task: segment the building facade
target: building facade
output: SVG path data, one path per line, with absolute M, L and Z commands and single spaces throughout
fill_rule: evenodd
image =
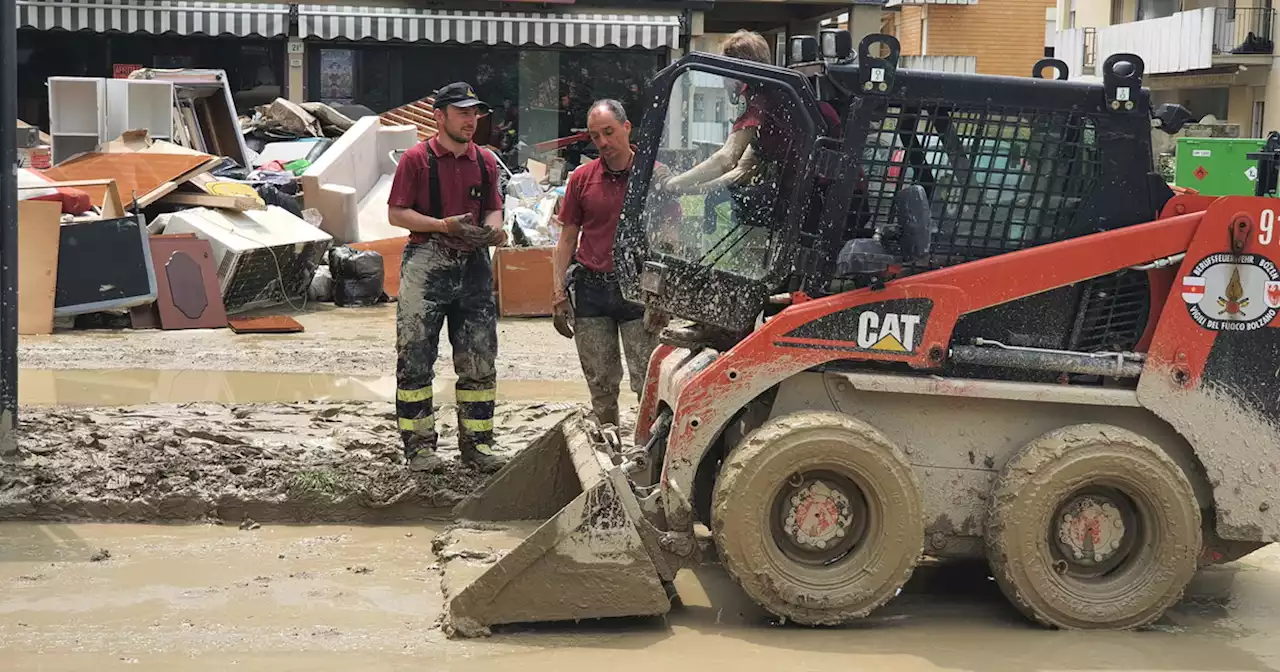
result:
M 1119 53 L 1136 53 L 1145 63 L 1145 83 L 1152 91 L 1154 101 L 1183 104 L 1198 119 L 1211 114 L 1215 119 L 1239 125 L 1243 137 L 1263 137 L 1271 130 L 1280 130 L 1280 76 L 1274 43 L 1276 15 L 1272 0 L 1058 0 L 1056 8 L 1061 29 L 1056 33 L 1055 46 L 1058 56 L 1067 62 L 1073 77 L 1099 79 L 1108 56 Z
M 885 8 L 893 12 L 893 34 L 899 39 L 909 67 L 939 70 L 956 70 L 995 75 L 1030 76 L 1035 64 L 1049 53 L 1046 47 L 1052 44 L 1049 18 L 1054 14 L 1055 0 L 887 0 Z

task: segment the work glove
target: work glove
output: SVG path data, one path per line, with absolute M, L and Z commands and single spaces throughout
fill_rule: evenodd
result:
M 572 308 L 567 298 L 562 298 L 557 300 L 553 307 L 553 323 L 557 331 L 566 338 L 574 339 L 573 323 L 574 319 Z
M 489 231 L 482 227 L 475 225 L 475 217 L 470 213 L 456 215 L 443 220 L 446 226 L 446 233 L 461 240 L 469 245 L 476 247 L 486 245 L 490 235 Z
M 505 245 L 508 240 L 508 235 L 504 228 L 488 228 L 487 230 L 486 244 L 490 246 L 498 247 Z

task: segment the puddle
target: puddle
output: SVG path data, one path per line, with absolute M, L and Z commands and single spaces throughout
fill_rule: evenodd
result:
M 889 672 L 941 671 L 1022 672 L 1104 671 L 1125 672 L 1234 672 L 1276 670 L 1280 663 L 1280 554 L 1267 550 L 1241 564 L 1221 613 L 1206 614 L 1180 606 L 1156 628 L 1141 632 L 1057 632 L 1033 626 L 1013 610 L 981 572 L 944 572 L 924 581 L 926 591 L 908 591 L 867 620 L 851 627 L 810 629 L 772 623 L 750 604 L 721 569 L 709 566 L 681 573 L 676 582 L 683 602 L 666 617 L 515 628 L 481 640 L 446 640 L 435 625 L 443 605 L 430 542 L 441 526 L 268 526 L 243 532 L 232 526 L 44 525 L 0 524 L 0 650 L 5 650 L 5 670 L 184 669 L 340 672 L 345 669 L 558 672 L 564 670 L 644 671 L 725 665 L 737 671 L 868 669 Z M 90 560 L 103 549 L 111 551 L 107 559 Z
M 19 376 L 19 402 L 24 405 L 127 406 L 154 403 L 247 403 L 325 401 L 393 401 L 395 397 L 395 376 L 371 377 L 325 374 L 230 371 L 128 369 L 21 369 Z M 576 402 L 590 400 L 585 382 L 567 381 L 499 380 L 498 399 L 506 401 Z M 437 378 L 435 398 L 445 404 L 454 401 L 453 378 Z

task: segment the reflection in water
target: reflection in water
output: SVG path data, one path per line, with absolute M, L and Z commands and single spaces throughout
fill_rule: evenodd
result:
M 318 401 L 394 401 L 395 376 L 371 377 L 324 374 L 229 371 L 125 369 L 115 370 L 68 369 L 64 370 L 22 369 L 19 378 L 19 401 L 25 405 L 101 405 L 122 406 L 152 403 L 188 403 L 192 402 L 247 403 Z M 509 401 L 585 401 L 589 399 L 585 383 L 573 381 L 500 381 L 498 385 L 500 398 Z M 436 378 L 436 398 L 444 402 L 453 401 L 453 379 Z

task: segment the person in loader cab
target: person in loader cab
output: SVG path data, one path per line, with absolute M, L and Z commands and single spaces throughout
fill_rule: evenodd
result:
M 591 396 L 593 412 L 600 423 L 618 425 L 622 358 L 624 353 L 632 392 L 640 396 L 651 352 L 656 348 L 656 334 L 665 324 L 665 319 L 624 298 L 613 266 L 614 243 L 635 151 L 629 140 L 632 126 L 621 103 L 607 98 L 594 103 L 588 114 L 587 129 L 600 156 L 576 169 L 570 177 L 558 216 L 562 229 L 554 255 L 553 298 L 555 327 L 563 336 L 574 339 Z M 664 174 L 665 166 L 655 165 L 655 175 Z
M 440 332 L 447 319 L 455 372 L 460 459 L 484 471 L 496 471 L 506 460 L 495 453 L 493 418 L 496 389 L 497 320 L 488 247 L 506 243 L 496 158 L 472 142 L 479 118 L 490 110 L 469 85 L 460 81 L 438 90 L 433 104 L 438 135 L 407 150 L 398 165 L 388 201 L 390 223 L 412 232 L 402 258 L 400 290 L 397 307 L 397 419 L 407 464 L 414 471 L 439 471 L 446 465 L 436 452 L 438 436 L 434 424 L 433 382 Z
M 770 166 L 776 167 L 787 164 L 787 154 L 794 139 L 794 125 L 784 112 L 785 102 L 779 99 L 780 93 L 762 89 L 731 79 L 725 81 L 732 98 L 746 98 L 747 108 L 733 124 L 730 134 L 720 149 L 707 159 L 691 169 L 666 181 L 654 183 L 659 190 L 675 193 L 703 193 L 722 188 L 742 188 L 754 182 L 763 182 Z M 763 36 L 753 31 L 739 30 L 726 40 L 721 51 L 723 56 L 772 65 L 770 46 Z M 826 101 L 818 103 L 827 127 L 824 132 L 831 137 L 841 137 L 840 119 L 834 108 Z M 769 191 L 779 190 L 770 184 Z

